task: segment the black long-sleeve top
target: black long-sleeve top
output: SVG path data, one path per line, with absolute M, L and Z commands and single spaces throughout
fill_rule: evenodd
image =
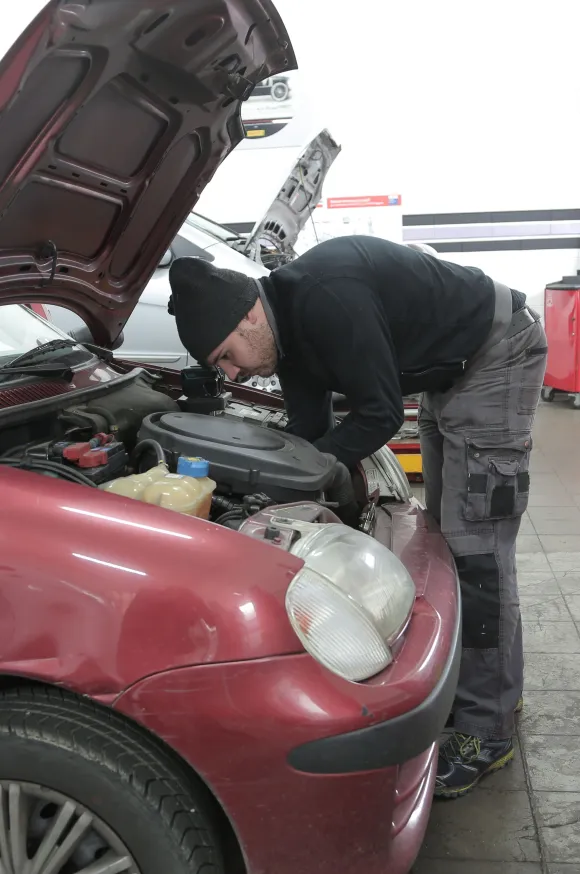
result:
M 323 242 L 261 281 L 274 316 L 280 345 L 279 376 L 289 418 L 288 430 L 313 442 L 321 451 L 333 454 L 349 467 L 371 454 L 394 436 L 404 422 L 403 395 L 409 392 L 407 374 L 416 374 L 411 384 L 414 392 L 432 387 L 431 383 L 422 384 L 416 373 L 440 366 L 457 365 L 470 359 L 486 339 L 492 325 L 495 306 L 495 292 L 492 280 L 478 269 L 456 265 L 379 238 L 352 235 Z M 332 391 L 344 394 L 350 403 L 350 413 L 333 429 Z

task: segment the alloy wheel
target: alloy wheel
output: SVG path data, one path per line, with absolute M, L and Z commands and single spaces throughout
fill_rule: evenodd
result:
M 141 874 L 132 856 L 118 836 L 94 814 L 74 800 L 58 792 L 39 785 L 18 781 L 0 781 L 0 874 Z

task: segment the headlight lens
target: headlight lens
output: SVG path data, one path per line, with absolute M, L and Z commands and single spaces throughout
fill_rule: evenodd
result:
M 406 625 L 414 603 L 415 586 L 404 565 L 384 546 L 366 535 L 339 524 L 319 526 L 297 542 L 291 551 L 306 563 L 289 586 L 286 597 L 286 605 L 291 624 L 308 652 L 332 672 L 350 681 L 360 681 L 370 678 L 385 668 L 392 660 L 390 647 Z

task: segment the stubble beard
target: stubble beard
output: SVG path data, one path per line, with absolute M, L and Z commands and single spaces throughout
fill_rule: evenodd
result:
M 250 348 L 255 354 L 257 364 L 252 369 L 253 372 L 244 374 L 241 378 L 246 379 L 252 376 L 257 376 L 267 378 L 273 376 L 276 372 L 278 364 L 278 354 L 274 337 L 272 330 L 268 324 L 259 324 L 250 329 L 243 328 L 238 329 L 240 334 L 247 342 Z

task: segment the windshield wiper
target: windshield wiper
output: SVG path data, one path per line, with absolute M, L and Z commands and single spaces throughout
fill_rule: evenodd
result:
M 62 349 L 73 347 L 79 345 L 77 341 L 71 339 L 59 338 L 42 344 L 18 356 L 9 363 L 3 366 L 0 370 L 17 368 L 22 364 L 33 361 L 55 351 Z
M 16 365 L 12 362 L 8 364 L 0 367 L 0 381 L 18 375 L 29 376 L 36 376 L 60 379 L 71 382 L 73 377 L 73 370 L 69 367 L 57 364 L 51 364 L 23 366 Z
M 76 341 L 63 338 L 59 338 L 47 342 L 18 356 L 8 363 L 0 367 L 0 380 L 16 375 L 52 378 L 61 379 L 71 383 L 74 373 L 70 367 L 56 363 L 48 364 L 31 364 L 35 359 L 58 350 L 73 347 L 79 345 Z

